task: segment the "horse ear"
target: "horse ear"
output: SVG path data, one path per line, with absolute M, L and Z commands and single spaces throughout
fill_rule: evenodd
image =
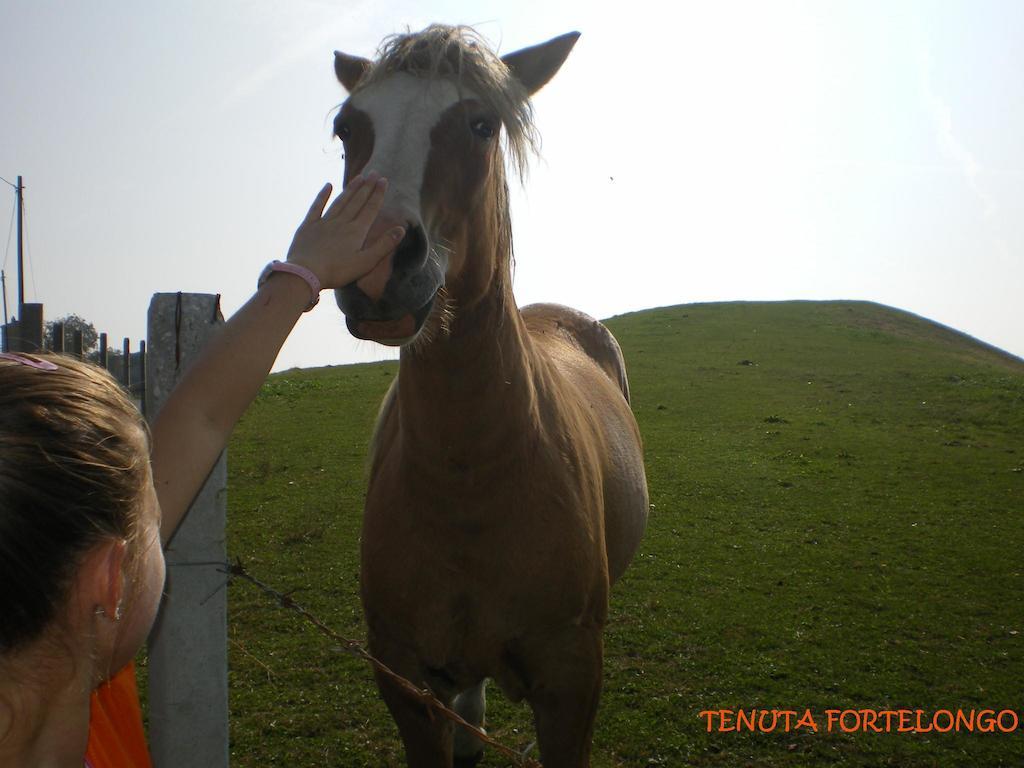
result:
M 557 73 L 580 36 L 580 32 L 570 32 L 538 45 L 526 48 L 503 56 L 502 60 L 524 87 L 531 96 L 542 88 Z
M 362 77 L 370 68 L 372 62 L 363 58 L 346 54 L 335 50 L 334 68 L 339 81 L 347 91 L 352 92 Z

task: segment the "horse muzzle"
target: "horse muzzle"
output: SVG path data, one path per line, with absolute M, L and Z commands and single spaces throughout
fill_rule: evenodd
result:
M 349 331 L 354 337 L 365 340 L 373 341 L 386 346 L 402 346 L 414 340 L 430 315 L 434 304 L 434 296 L 429 301 L 417 310 L 413 312 L 408 312 L 395 320 L 359 320 L 346 315 L 346 324 Z
M 400 346 L 414 340 L 432 311 L 435 297 L 443 282 L 445 267 L 429 257 L 429 243 L 422 227 L 417 224 L 404 223 L 407 232 L 393 253 L 383 259 L 372 271 L 355 282 L 336 291 L 336 302 L 345 315 L 347 328 L 357 338 L 373 341 L 389 346 Z M 367 238 L 370 242 L 401 222 L 381 216 L 373 226 Z

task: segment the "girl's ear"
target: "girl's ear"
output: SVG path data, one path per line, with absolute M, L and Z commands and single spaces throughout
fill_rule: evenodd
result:
M 91 548 L 84 559 L 77 575 L 76 591 L 79 596 L 79 610 L 104 616 L 113 621 L 118 620 L 124 595 L 124 585 L 123 568 L 126 556 L 127 542 L 123 539 L 105 539 Z
M 531 96 L 538 91 L 557 73 L 580 36 L 580 32 L 570 32 L 538 45 L 507 54 L 502 60 Z
M 365 74 L 370 68 L 371 62 L 364 58 L 349 55 L 339 51 L 335 51 L 335 59 L 334 64 L 336 76 L 345 89 L 351 93 Z

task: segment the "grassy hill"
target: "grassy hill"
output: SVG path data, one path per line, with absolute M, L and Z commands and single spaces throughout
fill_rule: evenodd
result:
M 1024 762 L 1024 732 L 976 734 L 825 733 L 824 709 L 1014 709 L 1024 720 L 1024 362 L 917 317 L 873 304 L 793 302 L 689 305 L 630 314 L 607 321 L 626 353 L 635 409 L 645 441 L 652 508 L 647 536 L 629 572 L 615 588 L 606 640 L 605 690 L 596 728 L 594 766 L 1011 766 Z M 229 447 L 229 551 L 258 576 L 288 591 L 346 637 L 364 637 L 358 598 L 358 536 L 365 483 L 363 465 L 377 406 L 397 367 L 391 363 L 287 372 L 270 378 Z M 402 765 L 399 739 L 366 668 L 244 584 L 230 591 L 232 759 L 234 766 Z M 760 734 L 707 731 L 701 710 L 742 708 L 812 709 L 822 729 Z M 526 705 L 510 705 L 492 688 L 488 730 L 506 743 L 523 747 L 534 739 Z M 484 766 L 505 764 L 490 754 Z

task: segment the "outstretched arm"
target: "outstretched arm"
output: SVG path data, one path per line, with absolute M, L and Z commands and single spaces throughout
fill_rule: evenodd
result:
M 232 429 L 259 391 L 289 333 L 310 302 L 310 287 L 303 278 L 283 272 L 275 272 L 245 305 L 218 330 L 169 397 L 152 426 L 152 466 L 155 487 L 162 511 L 161 538 L 165 543 L 170 539 L 226 444 Z M 382 204 L 387 181 L 374 177 L 354 179 L 324 215 L 323 210 L 332 190 L 329 184 L 321 190 L 295 235 L 288 254 L 288 261 L 311 270 L 325 290 L 342 287 L 363 276 L 394 249 L 404 233 L 399 227 L 364 248 L 364 239 Z

